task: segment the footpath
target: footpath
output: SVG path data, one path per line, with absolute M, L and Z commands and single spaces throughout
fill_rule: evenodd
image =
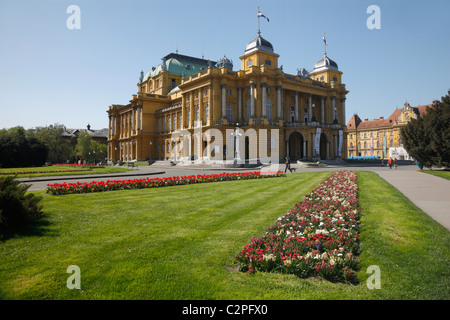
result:
M 389 170 L 376 171 L 382 178 L 395 187 L 432 218 L 448 229 L 450 231 L 450 180 L 414 170 L 401 170 Z

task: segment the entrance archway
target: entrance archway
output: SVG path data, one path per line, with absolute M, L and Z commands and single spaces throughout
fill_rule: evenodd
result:
M 294 132 L 290 135 L 289 140 L 289 156 L 292 161 L 303 159 L 305 156 L 303 153 L 303 145 L 304 141 L 303 136 L 300 132 Z
M 323 132 L 322 131 L 320 138 L 320 159 L 325 160 L 329 158 L 329 142 L 327 134 L 326 134 Z

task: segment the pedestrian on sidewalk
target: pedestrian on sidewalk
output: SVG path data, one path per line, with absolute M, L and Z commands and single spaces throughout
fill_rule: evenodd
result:
M 384 159 L 384 157 L 381 161 L 381 166 L 384 167 L 385 166 Z
M 390 169 L 392 169 L 392 161 L 393 163 L 391 156 L 388 160 L 388 164 Z
M 397 169 L 397 160 L 395 156 L 394 159 L 394 169 Z
M 286 165 L 285 170 L 285 174 L 288 169 L 289 169 L 292 174 L 292 170 L 290 166 L 290 161 L 289 157 L 286 157 L 285 160 Z

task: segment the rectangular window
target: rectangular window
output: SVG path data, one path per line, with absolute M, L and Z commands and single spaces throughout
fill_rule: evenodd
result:
M 228 96 L 232 96 L 232 89 L 227 89 L 227 94 Z
M 175 88 L 176 84 L 176 83 L 175 79 L 170 80 L 172 81 L 172 89 Z
M 252 60 L 249 60 L 247 63 L 248 68 L 249 67 L 252 66 Z
M 271 61 L 269 60 L 265 60 L 265 65 L 271 65 Z

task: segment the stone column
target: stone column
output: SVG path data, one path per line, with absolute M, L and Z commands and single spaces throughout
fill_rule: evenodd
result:
M 237 89 L 238 93 L 238 121 L 242 121 L 243 120 L 242 109 L 242 92 L 243 88 L 242 87 L 238 87 Z
M 199 122 L 202 124 L 204 118 L 203 103 L 203 88 L 200 88 L 199 91 Z
M 323 96 L 321 96 L 321 123 L 325 123 L 325 97 Z
M 195 115 L 194 98 L 193 91 L 191 91 L 190 94 L 190 120 L 189 127 L 193 127 L 193 126 L 195 119 Z
M 337 97 L 333 96 L 331 98 L 331 104 L 332 116 L 333 124 L 336 119 L 337 121 L 336 114 L 336 98 Z
M 186 97 L 183 93 L 182 98 L 182 120 L 180 124 L 180 129 L 183 130 L 186 122 L 187 116 L 186 101 Z
M 337 157 L 338 155 L 338 137 L 335 133 L 335 135 L 333 135 L 334 141 L 334 157 Z
M 138 125 L 138 130 L 141 130 L 142 114 L 142 105 L 139 105 L 138 108 L 138 118 L 137 123 L 138 121 L 137 127 Z
M 113 134 L 112 118 L 112 117 L 111 115 L 107 116 L 109 117 L 109 136 L 112 136 Z
M 262 117 L 267 117 L 266 110 L 266 85 L 268 85 L 264 82 L 262 82 L 261 85 L 262 94 L 261 105 L 261 111 Z
M 286 142 L 286 156 L 289 157 L 290 157 L 290 147 L 289 138 Z
M 251 113 L 251 118 L 254 118 L 255 116 L 255 84 L 254 82 L 250 82 L 250 95 Z
M 341 98 L 342 108 L 342 124 L 345 125 L 346 123 L 345 105 L 346 98 Z
M 306 158 L 307 156 L 307 142 L 304 138 L 303 140 L 303 158 Z
M 135 124 L 135 120 L 136 106 L 132 106 L 131 117 L 131 135 L 134 135 L 135 133 L 135 128 L 136 130 Z
M 219 86 L 221 86 L 222 95 L 221 100 L 222 113 L 221 117 L 224 118 L 226 117 L 226 84 L 223 83 Z
M 281 86 L 277 86 L 276 88 L 277 92 L 277 118 L 281 120 L 282 120 L 282 99 L 281 95 L 282 91 L 282 87 Z
M 308 99 L 308 122 L 311 121 L 312 117 L 312 94 L 309 94 Z

